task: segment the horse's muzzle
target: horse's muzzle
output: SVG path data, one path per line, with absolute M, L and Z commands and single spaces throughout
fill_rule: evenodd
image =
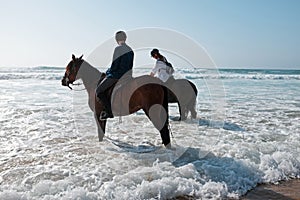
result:
M 63 86 L 66 86 L 72 90 L 72 86 L 71 88 L 69 84 L 72 84 L 69 80 L 68 78 L 64 77 L 63 78 L 61 81 Z
M 63 86 L 68 86 L 68 84 L 66 78 L 64 77 L 61 81 Z

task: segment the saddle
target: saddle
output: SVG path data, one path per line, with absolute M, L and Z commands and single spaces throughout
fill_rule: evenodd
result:
M 132 97 L 135 95 L 137 95 L 136 90 L 144 85 L 149 84 L 156 84 L 163 85 L 163 82 L 161 81 L 157 78 L 152 77 L 148 75 L 144 75 L 139 77 L 133 78 L 130 76 L 119 79 L 117 83 L 113 85 L 107 90 L 106 94 L 109 99 L 111 103 L 111 108 L 114 115 L 115 116 L 120 116 L 129 115 L 130 113 L 130 105 L 132 106 L 134 105 L 130 102 Z M 154 92 L 155 95 L 155 91 L 150 91 Z
M 114 114 L 114 115 L 119 116 L 128 115 L 129 113 L 130 98 L 138 87 L 136 86 L 138 85 L 135 78 L 129 77 L 125 78 L 123 78 L 119 80 L 116 84 L 112 85 L 112 87 L 107 90 L 107 94 L 111 102 L 111 107 Z

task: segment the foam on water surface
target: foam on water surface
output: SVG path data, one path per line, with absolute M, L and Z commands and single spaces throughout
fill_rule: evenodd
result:
M 2 92 L 0 96 L 0 137 L 0 199 L 163 199 L 184 196 L 207 199 L 237 198 L 253 188 L 259 183 L 274 183 L 292 178 L 300 178 L 300 103 L 300 80 L 288 78 L 277 80 L 268 78 L 269 74 L 260 73 L 261 79 L 248 79 L 240 78 L 246 72 L 229 71 L 222 73 L 224 86 L 226 93 L 226 118 L 222 121 L 211 118 L 212 108 L 205 82 L 202 78 L 192 79 L 199 91 L 197 102 L 198 119 L 183 122 L 169 121 L 174 136 L 171 150 L 163 148 L 158 132 L 142 112 L 125 117 L 110 119 L 107 125 L 107 138 L 102 142 L 98 142 L 94 120 L 92 114 L 88 109 L 85 91 L 72 92 L 59 84 L 64 69 L 46 67 L 27 70 L 11 71 L 1 71 L 0 88 Z M 200 71 L 186 70 L 183 74 L 205 75 L 205 70 Z M 177 106 L 170 104 L 170 116 L 178 116 Z M 280 74 L 280 76 L 300 76 L 296 74 Z M 119 146 L 114 145 L 109 138 L 119 142 Z M 146 148 L 155 148 L 152 150 L 148 152 Z M 21 76 L 16 77 L 15 71 Z

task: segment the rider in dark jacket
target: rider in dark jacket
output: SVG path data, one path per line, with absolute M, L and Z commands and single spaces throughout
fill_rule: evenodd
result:
M 132 70 L 133 64 L 134 54 L 132 50 L 125 42 L 127 37 L 124 31 L 118 31 L 115 36 L 115 38 L 119 46 L 116 47 L 114 51 L 113 57 L 113 61 L 111 66 L 106 72 L 106 76 L 97 87 L 96 92 L 97 97 L 101 100 L 105 107 L 105 111 L 101 113 L 100 119 L 101 118 L 102 119 L 113 118 L 113 114 L 112 112 L 110 98 L 108 98 L 107 94 L 107 90 L 117 82 L 123 75 L 128 73 L 128 75 L 132 76 Z
M 116 47 L 114 52 L 112 65 L 111 66 L 106 72 L 106 76 L 109 78 L 120 79 L 123 75 L 129 71 L 131 71 L 131 75 L 132 75 L 132 71 L 131 70 L 133 66 L 133 60 L 134 54 L 131 48 L 125 43 L 121 43 L 118 47 Z

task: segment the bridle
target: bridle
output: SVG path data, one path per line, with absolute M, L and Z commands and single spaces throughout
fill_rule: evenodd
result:
M 72 65 L 65 73 L 64 77 L 63 78 L 67 84 L 66 86 L 72 90 L 74 89 L 68 84 L 75 85 L 77 85 L 78 86 L 82 84 L 83 83 L 77 83 L 73 84 L 73 83 L 75 80 L 71 82 L 69 82 L 70 78 L 71 75 L 75 73 L 76 68 L 78 68 L 77 71 L 78 72 L 80 66 L 83 62 L 83 60 L 78 60 L 80 61 L 74 60 L 73 59 Z M 85 89 L 86 88 L 79 90 L 73 90 L 76 91 L 80 91 Z M 78 67 L 75 65 L 79 65 Z

